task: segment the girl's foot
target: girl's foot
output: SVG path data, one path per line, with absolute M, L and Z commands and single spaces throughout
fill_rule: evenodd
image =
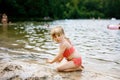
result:
M 76 71 L 81 71 L 85 68 L 83 66 L 81 66 L 77 68 L 76 67 Z
M 82 65 L 81 66 L 84 70 L 84 66 Z

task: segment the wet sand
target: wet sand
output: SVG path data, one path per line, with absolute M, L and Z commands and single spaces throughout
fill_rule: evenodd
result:
M 99 70 L 97 71 L 95 68 L 95 66 L 89 66 L 86 64 L 83 66 L 85 67 L 83 71 L 67 72 L 57 72 L 55 68 L 56 66 L 56 64 L 51 64 L 53 65 L 47 64 L 36 64 L 34 60 L 33 62 L 31 61 L 29 62 L 25 61 L 27 62 L 23 61 L 25 62 L 18 60 L 14 60 L 10 61 L 12 60 L 4 61 L 6 60 L 1 60 L 0 63 L 0 80 L 119 80 L 120 78 L 120 77 L 119 77 L 115 75 L 110 75 L 104 72 Z
M 42 65 L 31 63 L 18 61 L 14 60 L 16 61 L 7 61 L 9 62 L 1 61 L 0 64 L 0 80 L 64 80 L 62 79 L 67 80 L 76 80 L 80 78 L 81 74 L 81 72 L 69 72 L 67 73 L 57 72 L 54 67 L 52 67 L 48 65 Z

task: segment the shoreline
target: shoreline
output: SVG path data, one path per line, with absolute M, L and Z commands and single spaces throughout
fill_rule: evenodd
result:
M 36 80 L 34 79 L 41 80 L 90 80 L 88 79 L 95 80 L 115 80 L 113 79 L 119 80 L 119 76 L 118 79 L 116 79 L 118 78 L 114 76 L 116 75 L 110 75 L 106 73 L 103 72 L 103 73 L 99 71 L 97 72 L 93 70 L 89 70 L 91 69 L 89 67 L 91 66 L 85 66 L 85 69 L 83 71 L 67 72 L 57 72 L 55 69 L 56 64 L 51 65 L 47 64 L 38 64 L 25 62 L 17 60 L 11 61 L 7 60 L 9 61 L 0 61 L 0 80 Z

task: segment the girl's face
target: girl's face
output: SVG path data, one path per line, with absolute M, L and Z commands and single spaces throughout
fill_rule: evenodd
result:
M 63 35 L 56 35 L 55 34 L 54 39 L 57 43 L 60 43 L 63 39 Z

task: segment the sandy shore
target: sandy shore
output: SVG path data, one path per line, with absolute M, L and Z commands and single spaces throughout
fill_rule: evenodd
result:
M 119 80 L 120 78 L 120 77 L 118 78 L 114 77 L 114 74 L 113 76 L 109 75 L 105 75 L 104 73 L 99 72 L 91 71 L 89 67 L 86 66 L 84 70 L 83 71 L 69 72 L 64 73 L 62 72 L 57 72 L 55 69 L 55 65 L 57 64 L 50 65 L 48 64 L 44 65 L 46 64 L 41 65 L 43 64 L 39 64 L 24 62 L 17 60 L 14 61 L 14 60 L 10 61 L 0 61 L 0 80 Z

